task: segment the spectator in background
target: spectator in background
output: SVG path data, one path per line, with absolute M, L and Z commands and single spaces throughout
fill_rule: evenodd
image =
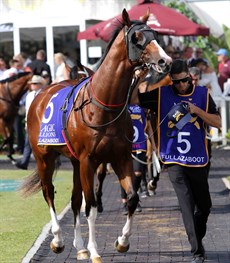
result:
M 19 73 L 19 72 L 23 72 L 25 70 L 23 70 L 19 61 L 20 60 L 15 59 L 11 59 L 9 63 L 10 64 L 10 68 L 4 71 L 3 75 L 3 79 L 9 78 Z
M 191 67 L 195 67 L 196 60 L 199 59 L 203 59 L 207 61 L 208 62 L 207 60 L 203 58 L 203 52 L 202 48 L 195 48 L 193 55 L 194 56 L 190 59 L 189 66 Z
M 198 86 L 199 80 L 200 82 L 201 73 L 200 69 L 197 67 L 191 67 L 190 66 L 189 71 L 191 78 L 191 80 L 193 85 Z
M 218 67 L 218 80 L 220 87 L 223 93 L 224 89 L 224 84 L 230 77 L 230 64 L 229 53 L 226 49 L 220 48 L 222 49 L 219 49 L 217 53 L 216 53 L 219 64 Z
M 202 48 L 196 48 L 194 52 L 194 58 L 197 59 L 202 59 L 203 57 L 203 52 Z
M 192 47 L 188 47 L 188 46 L 184 48 L 183 51 L 182 55 L 182 59 L 186 60 L 188 64 L 189 65 L 193 58 L 193 49 Z
M 59 52 L 60 53 L 55 53 L 54 58 L 55 63 L 57 66 L 56 72 L 55 75 L 55 81 L 54 79 L 53 83 L 57 83 L 61 81 L 65 80 L 69 78 L 68 75 L 68 74 L 65 64 L 65 58 L 64 54 Z
M 3 76 L 5 71 L 7 70 L 6 63 L 4 59 L 0 57 L 0 80 L 4 78 Z
M 164 48 L 164 49 L 167 55 L 171 57 L 172 58 L 173 58 L 175 50 L 175 48 L 171 45 L 169 45 Z
M 41 75 L 44 70 L 48 72 L 50 80 L 50 84 L 49 82 L 50 85 L 52 81 L 52 77 L 50 67 L 46 62 L 46 54 L 44 50 L 38 50 L 36 54 L 36 59 L 32 61 L 32 62 L 28 64 L 28 66 L 35 76 L 36 75 Z
M 20 60 L 24 69 L 25 71 L 25 69 L 28 65 L 28 64 L 32 62 L 32 60 L 25 54 L 27 53 L 21 52 L 17 55 L 13 57 L 15 58 L 13 59 L 17 59 Z
M 182 52 L 179 48 L 178 46 L 176 49 L 175 47 L 175 53 L 174 51 L 173 59 L 180 59 L 182 56 Z
M 210 89 L 210 93 L 213 98 L 214 99 L 216 104 L 218 104 L 218 101 L 215 100 L 215 98 L 222 96 L 222 91 L 218 83 L 217 75 L 215 71 L 208 65 L 207 61 L 201 58 L 196 60 L 194 64 L 196 68 L 197 67 L 200 69 L 201 73 L 201 77 L 199 83 L 199 85 L 208 87 Z
M 44 79 L 46 84 L 46 86 L 48 86 L 50 82 L 50 78 L 48 73 L 45 69 L 44 72 L 43 70 L 41 75 Z

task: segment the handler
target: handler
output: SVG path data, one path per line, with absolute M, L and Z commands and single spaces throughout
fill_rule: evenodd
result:
M 206 233 L 206 227 L 208 218 L 212 204 L 209 190 L 207 165 L 209 160 L 208 154 L 206 134 L 206 126 L 212 126 L 217 128 L 221 128 L 221 118 L 214 102 L 206 87 L 196 86 L 192 84 L 186 60 L 177 59 L 173 61 L 170 74 L 173 84 L 160 87 L 151 91 L 144 92 L 144 90 L 140 90 L 139 94 L 140 106 L 151 109 L 158 113 L 159 140 L 158 151 L 162 162 L 167 167 L 169 176 L 177 196 L 181 210 L 185 228 L 191 247 L 191 251 L 193 255 L 192 263 L 199 262 L 204 262 L 206 257 L 202 241 Z

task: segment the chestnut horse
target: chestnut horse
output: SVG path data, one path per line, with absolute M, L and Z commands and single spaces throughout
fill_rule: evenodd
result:
M 52 183 L 52 178 L 55 168 L 55 160 L 61 153 L 69 158 L 73 166 L 73 187 L 71 200 L 74 217 L 74 239 L 73 244 L 77 251 L 77 260 L 87 259 L 89 255 L 93 263 L 103 262 L 97 250 L 97 244 L 95 238 L 95 222 L 97 214 L 97 205 L 94 192 L 94 178 L 97 167 L 104 162 L 111 163 L 121 185 L 125 190 L 128 196 L 128 208 L 129 212 L 121 234 L 115 242 L 115 246 L 119 252 L 126 252 L 129 248 L 129 243 L 135 210 L 139 200 L 137 193 L 133 189 L 132 180 L 134 176 L 131 152 L 133 133 L 132 123 L 127 110 L 127 104 L 130 92 L 130 87 L 135 67 L 139 65 L 150 64 L 163 70 L 171 64 L 171 59 L 157 43 L 156 34 L 146 23 L 150 12 L 143 16 L 141 21 L 131 21 L 125 8 L 122 13 L 123 28 L 116 32 L 110 42 L 99 67 L 91 78 L 85 81 L 83 86 L 80 90 L 64 126 L 63 131 L 67 143 L 63 145 L 37 145 L 40 132 L 40 127 L 47 119 L 43 117 L 46 108 L 49 108 L 51 113 L 54 106 L 52 101 L 61 90 L 71 85 L 75 85 L 77 81 L 69 80 L 58 83 L 49 87 L 38 94 L 31 105 L 28 115 L 28 130 L 30 142 L 37 165 L 37 170 L 23 182 L 21 189 L 25 195 L 29 195 L 42 189 L 44 197 L 49 207 L 52 224 L 51 230 L 54 237 L 50 245 L 51 249 L 58 254 L 64 250 L 64 241 L 61 228 L 56 215 L 54 203 L 54 187 Z M 89 241 L 86 249 L 81 235 L 80 218 L 80 210 L 82 203 L 82 190 L 86 201 L 85 213 L 89 229 Z M 67 106 L 69 99 L 63 98 L 63 109 Z
M 28 89 L 28 82 L 31 78 L 31 73 L 27 72 L 23 72 L 8 78 L 0 81 L 0 133 L 3 137 L 3 141 L 0 146 L 1 151 L 5 145 L 8 145 L 8 157 L 13 160 L 12 154 L 14 153 L 13 144 L 13 138 L 11 138 L 12 131 L 15 118 L 17 114 L 19 107 L 19 102 L 23 95 Z

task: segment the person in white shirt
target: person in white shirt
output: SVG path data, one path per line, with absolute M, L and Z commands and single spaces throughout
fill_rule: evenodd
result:
M 199 68 L 201 71 L 201 77 L 199 81 L 199 85 L 208 87 L 210 89 L 210 93 L 214 100 L 218 107 L 218 101 L 216 100 L 215 99 L 222 96 L 222 91 L 218 83 L 218 80 L 216 72 L 212 69 L 204 59 L 197 59 L 195 62 L 194 66 Z
M 68 75 L 67 70 L 65 64 L 65 58 L 64 54 L 59 52 L 60 53 L 56 53 L 54 56 L 55 63 L 57 66 L 55 77 L 55 81 L 54 79 L 53 83 L 57 83 L 64 80 L 68 79 Z
M 25 70 L 21 69 L 21 67 L 20 62 L 16 59 L 11 59 L 10 62 L 10 68 L 4 71 L 3 75 L 3 79 L 6 79 L 18 74 L 19 72 L 23 72 Z
M 4 79 L 3 78 L 4 73 L 7 69 L 5 60 L 4 59 L 0 57 L 0 80 Z

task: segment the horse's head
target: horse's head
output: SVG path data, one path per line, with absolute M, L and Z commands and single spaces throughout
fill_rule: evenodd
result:
M 125 26 L 124 28 L 126 45 L 129 61 L 132 63 L 141 64 L 145 64 L 149 65 L 155 70 L 159 72 L 168 72 L 170 69 L 172 61 L 172 58 L 168 56 L 158 43 L 157 37 L 157 33 L 149 27 L 146 23 L 149 17 L 149 11 L 142 17 L 140 21 L 136 21 L 132 22 L 125 8 L 122 13 L 123 22 Z

